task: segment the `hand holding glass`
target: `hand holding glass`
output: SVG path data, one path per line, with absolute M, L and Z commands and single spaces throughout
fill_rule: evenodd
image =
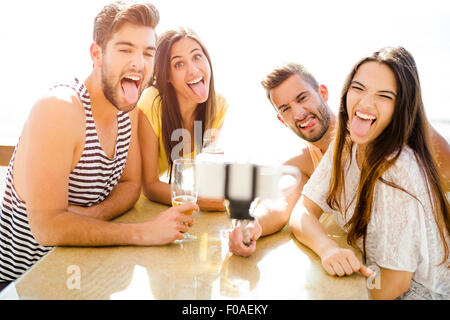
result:
M 187 202 L 196 203 L 198 196 L 198 190 L 196 176 L 196 170 L 195 161 L 191 159 L 176 159 L 173 163 L 171 177 L 171 194 L 172 206 L 177 206 Z M 184 240 L 191 240 L 196 238 L 186 232 L 184 235 Z M 187 211 L 183 212 L 183 214 L 190 215 L 194 214 L 192 209 Z

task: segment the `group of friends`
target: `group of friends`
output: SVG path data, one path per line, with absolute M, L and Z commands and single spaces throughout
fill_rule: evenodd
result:
M 213 71 L 208 51 L 194 30 L 180 28 L 157 35 L 155 29 L 159 21 L 159 11 L 150 3 L 130 3 L 118 1 L 105 6 L 94 20 L 94 38 L 90 50 L 94 68 L 88 77 L 55 86 L 32 107 L 8 167 L 4 197 L 1 204 L 0 229 L 0 285 L 16 280 L 55 246 L 165 245 L 182 238 L 194 222 L 193 217 L 182 213 L 189 210 L 225 211 L 224 202 L 200 197 L 196 204 L 189 203 L 169 208 L 151 220 L 141 223 L 122 223 L 111 221 L 134 206 L 142 191 L 149 200 L 171 205 L 170 186 L 167 181 L 172 163 L 177 156 L 173 151 L 179 140 L 173 139 L 173 132 L 181 127 L 193 138 L 196 123 L 201 122 L 203 131 L 222 128 L 228 107 L 226 99 L 215 91 Z M 326 272 L 333 276 L 344 276 L 359 272 L 367 277 L 373 274 L 367 265 L 376 265 L 380 268 L 381 288 L 368 290 L 373 299 L 450 299 L 450 216 L 449 211 L 450 145 L 430 124 L 425 114 L 417 68 L 412 55 L 402 47 L 385 47 L 356 62 L 343 86 L 338 114 L 334 114 L 328 104 L 328 90 L 301 64 L 287 63 L 276 68 L 261 82 L 279 120 L 305 142 L 305 148 L 285 163 L 299 168 L 302 180 L 294 192 L 279 201 L 259 201 L 254 210 L 255 220 L 248 225 L 252 243 L 245 245 L 237 227 L 229 234 L 229 249 L 234 255 L 248 256 L 255 252 L 257 240 L 280 230 L 288 224 L 294 236 L 318 255 Z M 356 257 L 353 250 L 342 248 L 328 236 L 320 221 L 323 212 L 333 213 L 337 222 L 347 233 L 348 242 L 363 251 L 363 262 Z M 202 149 L 203 140 L 181 139 L 189 158 L 195 158 Z

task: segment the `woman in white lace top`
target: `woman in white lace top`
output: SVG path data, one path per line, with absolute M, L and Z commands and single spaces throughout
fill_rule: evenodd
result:
M 334 143 L 329 147 L 320 164 L 303 189 L 302 196 L 291 217 L 290 226 L 297 239 L 307 245 L 321 257 L 323 267 L 331 275 L 343 276 L 358 271 L 367 276 L 371 275 L 370 268 L 380 270 L 380 286 L 368 290 L 372 299 L 450 299 L 449 233 L 450 227 L 449 203 L 444 193 L 443 180 L 437 168 L 433 151 L 426 135 L 426 121 L 417 69 L 413 57 L 403 48 L 394 48 L 385 48 L 358 62 L 347 79 L 342 92 L 338 126 Z M 352 250 L 340 248 L 337 243 L 329 238 L 318 220 L 324 211 L 334 213 L 337 221 L 346 232 L 349 244 L 357 245 L 363 252 L 365 265 L 358 260 Z

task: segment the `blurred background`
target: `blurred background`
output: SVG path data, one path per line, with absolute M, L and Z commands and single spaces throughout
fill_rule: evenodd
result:
M 313 73 L 319 82 L 326 85 L 330 92 L 329 105 L 336 112 L 338 108 L 340 92 L 345 78 L 357 60 L 384 46 L 403 46 L 412 53 L 418 66 L 427 115 L 435 128 L 450 142 L 450 104 L 447 95 L 450 91 L 450 9 L 445 0 L 416 1 L 390 0 L 365 1 L 343 0 L 302 1 L 286 0 L 269 1 L 207 0 L 152 0 L 162 16 L 157 33 L 180 26 L 190 27 L 199 34 L 211 55 L 216 88 L 227 100 L 230 106 L 223 132 L 225 148 L 237 158 L 247 160 L 283 161 L 296 153 L 303 143 L 278 121 L 260 83 L 272 68 L 282 63 L 291 61 L 301 63 Z M 0 145 L 16 145 L 20 132 L 34 101 L 54 84 L 76 76 L 84 79 L 92 69 L 89 53 L 94 17 L 109 0 L 69 1 L 64 0 L 16 1 L 3 1 L 0 19 L 1 52 L 0 57 Z

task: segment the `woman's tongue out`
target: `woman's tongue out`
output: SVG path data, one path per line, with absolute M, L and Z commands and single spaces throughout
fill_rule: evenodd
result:
M 121 83 L 122 89 L 124 93 L 125 98 L 128 104 L 132 105 L 137 103 L 139 97 L 137 85 L 135 81 L 127 79 L 122 79 Z
M 374 121 L 375 120 L 369 119 L 364 119 L 356 115 L 355 115 L 352 120 L 351 125 L 351 131 L 356 135 L 360 137 L 365 137 L 370 129 Z
M 191 84 L 188 83 L 188 85 L 195 94 L 203 101 L 204 101 L 208 98 L 208 94 L 206 86 L 203 80 L 199 81 L 197 83 Z

